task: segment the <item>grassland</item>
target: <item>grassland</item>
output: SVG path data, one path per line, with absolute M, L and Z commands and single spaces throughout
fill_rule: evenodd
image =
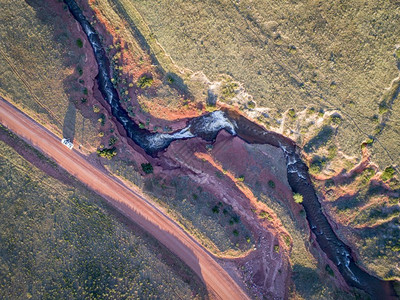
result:
M 221 81 L 221 74 L 226 74 L 245 88 L 251 96 L 248 100 L 236 102 L 242 110 L 272 129 L 285 133 L 296 140 L 304 149 L 310 160 L 311 174 L 318 175 L 322 170 L 327 177 L 342 167 L 347 172 L 359 161 L 361 144 L 367 140 L 372 160 L 377 163 L 382 171 L 391 165 L 397 168 L 400 162 L 400 129 L 398 119 L 400 108 L 398 99 L 399 89 L 399 26 L 400 12 L 395 2 L 371 3 L 336 1 L 286 1 L 280 2 L 252 0 L 236 1 L 201 1 L 109 0 L 117 13 L 125 17 L 131 27 L 144 32 L 149 44 L 149 50 L 159 58 L 158 63 L 168 71 L 174 63 L 182 68 L 203 72 L 212 81 Z M 345 208 L 335 208 L 338 222 L 343 222 L 352 229 L 344 232 L 342 238 L 359 250 L 360 259 L 366 267 L 382 278 L 398 278 L 398 271 L 395 267 L 397 254 L 398 218 L 397 198 L 376 201 L 382 191 L 368 184 L 364 187 L 358 186 L 351 189 L 355 199 L 343 199 L 336 204 Z M 232 99 L 237 95 L 238 87 L 231 88 L 223 82 L 220 100 Z M 389 184 L 398 193 L 398 180 L 392 180 Z M 344 215 L 351 215 L 350 222 L 345 222 Z M 167 53 L 173 60 L 165 59 Z
M 204 297 L 207 293 L 198 278 L 171 253 L 137 227 L 106 205 L 104 200 L 88 190 L 60 169 L 52 162 L 0 126 L 0 197 L 0 217 L 2 221 L 0 225 L 0 299 L 80 299 L 84 298 L 97 299 L 121 299 L 178 298 L 183 299 Z M 3 141 L 4 140 L 23 150 L 24 155 L 41 168 L 36 167 Z M 64 183 L 44 173 L 42 169 L 57 170 L 55 176 L 63 179 Z
M 130 25 L 143 30 L 150 37 L 150 45 L 160 44 L 168 55 L 181 67 L 203 72 L 213 80 L 219 80 L 219 74 L 228 74 L 241 83 L 253 97 L 258 108 L 271 108 L 269 115 L 279 119 L 279 115 L 288 109 L 301 110 L 307 106 L 313 106 L 317 109 L 336 110 L 345 118 L 338 132 L 341 141 L 340 149 L 351 155 L 357 155 L 359 144 L 369 135 L 378 137 L 381 142 L 374 145 L 374 158 L 383 167 L 400 161 L 398 145 L 400 144 L 399 129 L 394 116 L 399 113 L 397 102 L 391 100 L 392 105 L 386 105 L 391 116 L 383 121 L 385 130 L 377 134 L 377 126 L 382 123 L 382 112 L 378 107 L 387 97 L 385 88 L 392 88 L 391 83 L 398 75 L 396 49 L 398 42 L 399 29 L 396 25 L 400 15 L 394 2 L 376 3 L 346 3 L 342 1 L 324 2 L 307 1 L 309 2 L 287 1 L 277 3 L 270 1 L 171 1 L 164 3 L 158 1 L 128 0 L 110 0 L 121 14 L 127 14 L 132 20 Z M 159 62 L 169 68 L 170 63 L 163 58 Z M 155 53 L 158 57 L 166 56 L 158 49 Z
M 80 99 L 86 97 L 85 92 L 91 94 L 90 86 L 83 79 L 93 66 L 85 65 L 86 56 L 83 48 L 77 42 L 77 37 L 72 35 L 61 16 L 54 10 L 58 6 L 62 8 L 60 3 L 49 5 L 46 1 L 38 0 L 26 2 L 21 0 L 13 1 L 1 0 L 0 29 L 0 95 L 20 108 L 40 123 L 51 129 L 55 133 L 60 136 L 65 135 L 88 148 L 95 142 L 97 136 L 96 123 L 92 121 L 75 106 L 81 103 Z

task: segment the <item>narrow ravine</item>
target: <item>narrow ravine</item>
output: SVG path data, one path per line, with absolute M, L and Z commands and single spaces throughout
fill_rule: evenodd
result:
M 380 280 L 368 274 L 357 265 L 351 254 L 351 249 L 340 240 L 333 230 L 323 212 L 309 175 L 307 166 L 300 158 L 300 150 L 293 141 L 279 134 L 267 131 L 260 126 L 240 115 L 227 109 L 223 111 L 217 111 L 190 120 L 184 129 L 170 134 L 162 133 L 152 133 L 145 129 L 141 129 L 135 122 L 130 119 L 127 112 L 122 108 L 118 94 L 111 81 L 109 62 L 98 35 L 87 20 L 74 0 L 64 0 L 73 16 L 81 25 L 93 49 L 98 66 L 99 72 L 97 79 L 99 88 L 104 98 L 110 106 L 112 114 L 124 128 L 128 137 L 148 154 L 154 157 L 161 151 L 165 150 L 174 140 L 200 137 L 208 141 L 213 141 L 220 130 L 224 129 L 232 135 L 236 135 L 248 143 L 257 144 L 268 144 L 282 149 L 286 158 L 288 181 L 293 191 L 303 195 L 303 204 L 309 225 L 320 247 L 337 266 L 343 277 L 349 285 L 364 290 L 374 299 L 397 299 L 392 282 Z

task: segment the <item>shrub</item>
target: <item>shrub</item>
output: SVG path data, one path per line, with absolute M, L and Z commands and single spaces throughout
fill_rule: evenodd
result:
M 327 264 L 325 268 L 326 272 L 331 276 L 334 277 L 334 273 L 330 266 Z
M 379 105 L 379 114 L 383 114 L 387 112 L 389 108 L 388 107 L 385 101 L 382 101 Z
M 277 253 L 279 253 L 280 248 L 279 245 L 275 245 L 274 247 L 274 251 Z
M 212 212 L 218 214 L 219 212 L 219 207 L 216 205 L 212 208 Z
M 238 236 L 239 234 L 238 230 L 234 229 L 236 230 L 233 230 L 233 234 L 234 236 Z
M 79 37 L 76 41 L 77 46 L 80 48 L 84 47 L 83 46 L 83 42 Z
M 101 114 L 99 119 L 98 120 L 99 124 L 100 123 L 103 127 L 105 123 L 105 115 L 103 114 Z
M 290 110 L 289 108 L 288 114 L 291 118 L 295 118 L 296 116 L 295 110 L 292 108 Z
M 395 171 L 393 167 L 389 166 L 390 167 L 385 168 L 384 172 L 382 173 L 381 178 L 384 182 L 385 181 L 392 179 L 394 175 Z
M 153 165 L 152 167 L 151 163 L 143 163 L 141 164 L 142 170 L 147 174 L 149 174 L 153 173 Z
M 400 60 L 400 48 L 398 48 L 397 50 L 396 48 L 395 55 L 398 60 L 399 58 Z
M 106 158 L 110 160 L 113 157 L 117 154 L 117 151 L 115 147 L 111 148 L 99 149 L 97 151 L 98 156 Z
M 374 142 L 374 139 L 373 138 L 370 138 L 366 139 L 363 143 L 363 144 L 370 145 Z
M 145 125 L 144 124 L 140 122 L 139 124 L 139 128 L 142 129 L 146 128 L 145 127 Z
M 237 179 L 239 182 L 243 182 L 245 178 L 244 175 L 242 175 L 237 178 Z
M 264 211 L 262 211 L 259 213 L 259 217 L 263 219 L 267 217 L 268 215 L 268 213 Z
M 151 87 L 151 86 L 153 82 L 153 78 L 150 77 L 146 75 L 144 75 L 138 79 L 137 86 L 144 89 L 150 87 Z
M 117 141 L 119 139 L 114 136 L 111 136 L 109 140 L 109 146 L 113 146 Z
M 234 97 L 236 93 L 236 89 L 238 88 L 238 84 L 234 82 L 229 82 L 223 85 L 221 90 L 222 92 L 222 98 L 225 100 L 229 100 Z
M 269 187 L 274 188 L 276 187 L 274 186 L 276 186 L 274 181 L 270 180 L 268 182 Z
M 330 120 L 331 124 L 337 125 L 337 126 L 341 124 L 342 120 L 342 117 L 338 114 L 334 114 L 330 116 Z
M 254 101 L 249 101 L 247 104 L 248 108 L 250 109 L 254 109 L 256 105 Z
M 328 157 L 326 157 L 330 160 L 332 160 L 336 155 L 338 150 L 336 146 L 335 145 L 331 145 L 330 147 L 329 145 L 328 152 Z
M 93 105 L 93 110 L 95 113 L 99 113 L 100 112 L 100 108 L 96 105 Z
M 303 202 L 303 196 L 301 194 L 297 193 L 296 192 L 293 196 L 294 199 L 296 203 L 300 203 L 299 204 Z

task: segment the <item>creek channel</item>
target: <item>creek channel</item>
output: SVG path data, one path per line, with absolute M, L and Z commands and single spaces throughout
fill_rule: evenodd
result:
M 129 116 L 120 104 L 119 96 L 111 81 L 109 61 L 101 43 L 99 36 L 83 14 L 77 3 L 73 0 L 64 0 L 73 16 L 83 29 L 93 49 L 99 72 L 96 78 L 103 97 L 110 106 L 113 115 L 124 128 L 128 137 L 148 154 L 154 157 L 159 152 L 165 149 L 175 140 L 199 137 L 211 142 L 215 139 L 219 131 L 223 129 L 249 143 L 258 144 L 267 144 L 281 148 L 286 158 L 288 182 L 294 192 L 303 195 L 303 205 L 309 225 L 320 247 L 326 254 L 329 259 L 335 263 L 346 282 L 351 286 L 361 289 L 370 295 L 372 299 L 397 299 L 393 286 L 393 282 L 381 280 L 369 274 L 357 265 L 351 253 L 351 249 L 338 238 L 323 212 L 309 175 L 307 165 L 300 159 L 300 150 L 292 140 L 279 134 L 267 131 L 244 117 L 230 110 L 217 111 L 189 120 L 185 128 L 174 133 L 152 133 L 145 129 L 140 128 Z

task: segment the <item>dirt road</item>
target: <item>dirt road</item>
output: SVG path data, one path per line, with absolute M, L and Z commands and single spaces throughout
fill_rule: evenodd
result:
M 162 213 L 139 194 L 123 185 L 91 164 L 76 150 L 70 150 L 65 146 L 61 144 L 60 139 L 25 115 L 7 102 L 0 98 L 0 122 L 22 138 L 41 150 L 67 171 L 90 188 L 103 196 L 112 205 L 133 221 L 142 227 L 181 259 L 200 276 L 212 294 L 221 299 L 248 299 L 247 295 L 219 264 L 212 258 L 210 254 L 191 237 L 182 230 L 177 224 Z

